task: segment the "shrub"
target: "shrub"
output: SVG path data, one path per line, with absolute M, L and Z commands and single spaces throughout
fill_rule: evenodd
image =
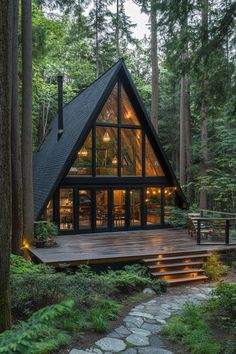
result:
M 33 314 L 27 322 L 21 322 L 21 324 L 15 327 L 14 330 L 3 332 L 5 333 L 0 334 L 0 354 L 10 354 L 14 353 L 19 354 L 29 354 L 33 353 L 36 354 L 45 354 L 56 349 L 63 344 L 67 344 L 70 340 L 70 336 L 64 332 L 62 327 L 60 325 L 60 320 L 63 316 L 72 312 L 74 304 L 72 300 L 65 300 L 63 303 L 44 308 Z
M 191 304 L 185 306 L 182 314 L 178 316 L 172 317 L 168 323 L 163 329 L 163 333 L 167 335 L 171 340 L 187 345 L 189 349 L 189 353 L 196 354 L 217 354 L 222 352 L 221 344 L 216 341 L 212 335 L 207 322 L 204 311 L 204 307 Z
M 208 257 L 206 262 L 204 263 L 203 268 L 205 275 L 209 277 L 210 280 L 216 281 L 220 279 L 220 278 L 228 273 L 229 267 L 225 265 L 224 266 L 220 260 L 219 255 L 216 253 L 214 253 Z
M 49 267 L 43 264 L 35 264 L 30 261 L 27 260 L 21 256 L 13 255 L 12 254 L 10 260 L 11 270 L 11 274 L 17 274 L 34 273 L 38 273 L 40 274 L 45 273 L 52 272 L 52 268 Z
M 164 292 L 166 292 L 167 286 L 168 286 L 168 282 L 164 280 L 156 280 L 158 281 L 154 281 L 152 285 L 152 289 L 158 294 L 160 294 Z
M 219 285 L 213 290 L 212 294 L 212 298 L 209 303 L 209 306 L 212 311 L 217 315 L 217 318 L 230 325 L 236 327 L 236 284 L 224 282 L 224 283 L 217 284 Z
M 169 223 L 171 227 L 186 227 L 187 225 L 187 211 L 179 208 L 173 208 L 170 212 L 170 214 L 168 222 Z
M 36 240 L 37 239 L 39 241 L 45 241 L 53 237 L 58 235 L 58 228 L 56 224 L 52 222 L 45 222 L 41 221 L 43 222 L 37 222 L 35 226 L 34 235 Z

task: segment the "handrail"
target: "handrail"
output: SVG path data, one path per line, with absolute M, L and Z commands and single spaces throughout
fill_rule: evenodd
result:
M 215 213 L 221 214 L 224 215 L 222 214 L 232 215 L 236 216 L 236 213 L 224 212 L 205 209 L 200 209 L 200 212 Z
M 213 217 L 209 218 L 199 217 L 195 217 L 197 218 L 192 218 L 197 221 L 197 244 L 200 245 L 201 243 L 201 233 L 202 221 L 212 221 L 210 222 L 219 221 L 224 221 L 225 223 L 225 233 L 224 240 L 226 245 L 229 245 L 229 233 L 230 221 L 236 221 L 236 218 L 215 218 Z

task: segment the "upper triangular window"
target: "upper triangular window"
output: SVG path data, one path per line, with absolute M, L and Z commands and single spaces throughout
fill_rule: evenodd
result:
M 159 163 L 159 161 L 153 148 L 149 141 L 149 140 L 146 135 L 145 142 L 145 175 L 148 176 L 164 176 L 164 173 Z
M 138 119 L 132 104 L 131 103 L 129 98 L 122 84 L 121 91 L 121 99 L 122 111 L 122 115 L 121 120 L 122 124 L 133 125 L 140 125 L 140 123 Z
M 116 84 L 113 89 L 101 112 L 98 117 L 97 122 L 102 123 L 112 123 L 117 124 L 118 122 L 118 85 Z

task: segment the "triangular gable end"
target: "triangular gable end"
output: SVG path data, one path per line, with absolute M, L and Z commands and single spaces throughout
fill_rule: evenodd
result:
M 109 96 L 95 122 L 95 129 L 91 129 L 82 146 L 78 150 L 71 168 L 69 169 L 68 176 L 119 176 L 145 176 L 149 177 L 164 176 L 164 173 L 153 147 L 144 129 L 142 119 L 136 112 L 122 83 L 116 82 Z M 92 168 L 94 158 L 96 161 L 96 169 L 94 174 Z M 145 166 L 142 166 L 144 156 Z M 118 168 L 119 164 L 121 166 L 120 173 Z M 118 151 L 119 146 L 121 151 L 119 155 Z M 120 95 L 118 92 L 118 87 L 120 87 Z M 96 147 L 93 149 L 93 141 Z M 93 150 L 95 154 L 93 157 Z M 93 140 L 93 134 L 95 135 Z
M 121 175 L 128 176 L 141 176 L 141 155 L 138 140 L 145 142 L 147 158 L 145 170 L 146 176 L 165 176 L 169 184 L 175 186 L 182 204 L 186 202 L 185 197 L 178 183 L 174 173 L 161 146 L 160 142 L 148 116 L 148 115 L 123 61 L 119 60 L 116 64 L 73 100 L 63 109 L 64 113 L 65 127 L 62 137 L 57 142 L 57 123 L 56 119 L 52 122 L 49 134 L 42 145 L 40 151 L 34 155 L 34 192 L 35 216 L 37 220 L 63 179 L 68 173 L 76 158 L 76 163 L 73 167 L 78 167 L 81 163 L 77 157 L 87 157 L 86 175 L 92 175 L 93 167 L 89 161 L 89 155 L 91 158 L 93 141 L 91 129 L 95 121 L 104 132 L 104 119 L 112 120 L 116 119 L 114 110 L 109 109 L 110 113 L 108 118 L 104 116 L 103 109 L 108 106 L 112 106 L 116 95 L 122 95 L 125 106 L 121 108 L 123 113 L 120 117 L 121 123 L 128 126 L 124 127 L 123 136 L 119 133 L 119 142 L 123 151 L 121 151 Z M 118 137 L 116 123 L 111 122 L 109 137 L 103 141 L 105 132 L 100 134 L 102 140 L 100 152 L 96 152 L 96 160 L 102 160 L 96 166 L 96 175 L 104 175 L 110 167 L 111 176 L 117 176 L 117 169 L 115 165 L 119 163 L 117 145 L 113 142 Z M 140 136 L 139 124 L 145 127 L 145 135 Z M 137 151 L 133 155 L 130 149 L 135 147 Z M 125 87 L 117 86 L 118 79 Z M 137 125 L 134 130 L 129 129 L 131 125 Z M 107 149 L 105 143 L 109 143 L 112 148 Z M 45 171 L 50 180 L 45 181 Z M 104 161 L 105 149 L 107 154 Z M 84 171 L 78 175 L 85 175 Z M 126 138 L 128 144 L 124 143 Z M 126 123 L 127 120 L 132 124 Z

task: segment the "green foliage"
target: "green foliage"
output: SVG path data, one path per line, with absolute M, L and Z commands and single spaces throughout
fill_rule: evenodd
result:
M 42 222 L 37 222 L 35 226 L 34 236 L 36 240 L 41 241 L 46 241 L 51 238 L 58 235 L 59 229 L 58 231 L 58 227 L 55 223 L 51 222 L 46 222 L 40 221 Z
M 219 285 L 213 290 L 212 294 L 212 298 L 209 303 L 209 307 L 216 315 L 217 313 L 217 318 L 224 322 L 224 323 L 229 325 L 230 327 L 234 327 L 236 330 L 236 284 L 234 284 L 224 282 L 224 283 L 217 284 Z
M 220 278 L 228 273 L 229 267 L 225 265 L 222 264 L 222 262 L 220 262 L 220 258 L 218 254 L 216 253 L 214 253 L 208 257 L 206 262 L 203 264 L 203 268 L 204 272 L 209 278 L 211 280 L 216 281 L 220 279 Z
M 170 212 L 170 214 L 168 222 L 172 227 L 186 227 L 187 225 L 187 211 L 179 208 L 172 208 Z
M 59 304 L 54 305 L 42 309 L 32 315 L 27 322 L 22 322 L 11 331 L 7 331 L 0 335 L 0 353 L 5 354 L 10 354 L 14 353 L 19 354 L 25 353 L 26 354 L 45 354 L 57 349 L 63 344 L 67 344 L 70 340 L 70 336 L 64 332 L 62 327 L 60 325 L 60 320 L 63 316 L 72 312 L 74 304 L 72 300 L 66 300 Z
M 169 283 L 164 280 L 156 280 L 158 281 L 154 281 L 152 285 L 152 289 L 158 294 L 160 294 L 164 292 L 166 292 L 166 291 L 168 284 Z
M 13 255 L 12 253 L 10 260 L 11 274 L 16 274 L 35 273 L 45 273 L 52 272 L 52 268 L 49 267 L 43 264 L 35 264 L 30 261 L 27 260 L 21 256 Z
M 172 317 L 168 323 L 163 329 L 163 333 L 175 342 L 181 343 L 188 346 L 190 354 L 214 354 L 221 353 L 222 348 L 220 343 L 217 342 L 212 335 L 206 318 L 204 314 L 204 307 L 198 306 L 191 304 L 185 306 L 182 315 Z

